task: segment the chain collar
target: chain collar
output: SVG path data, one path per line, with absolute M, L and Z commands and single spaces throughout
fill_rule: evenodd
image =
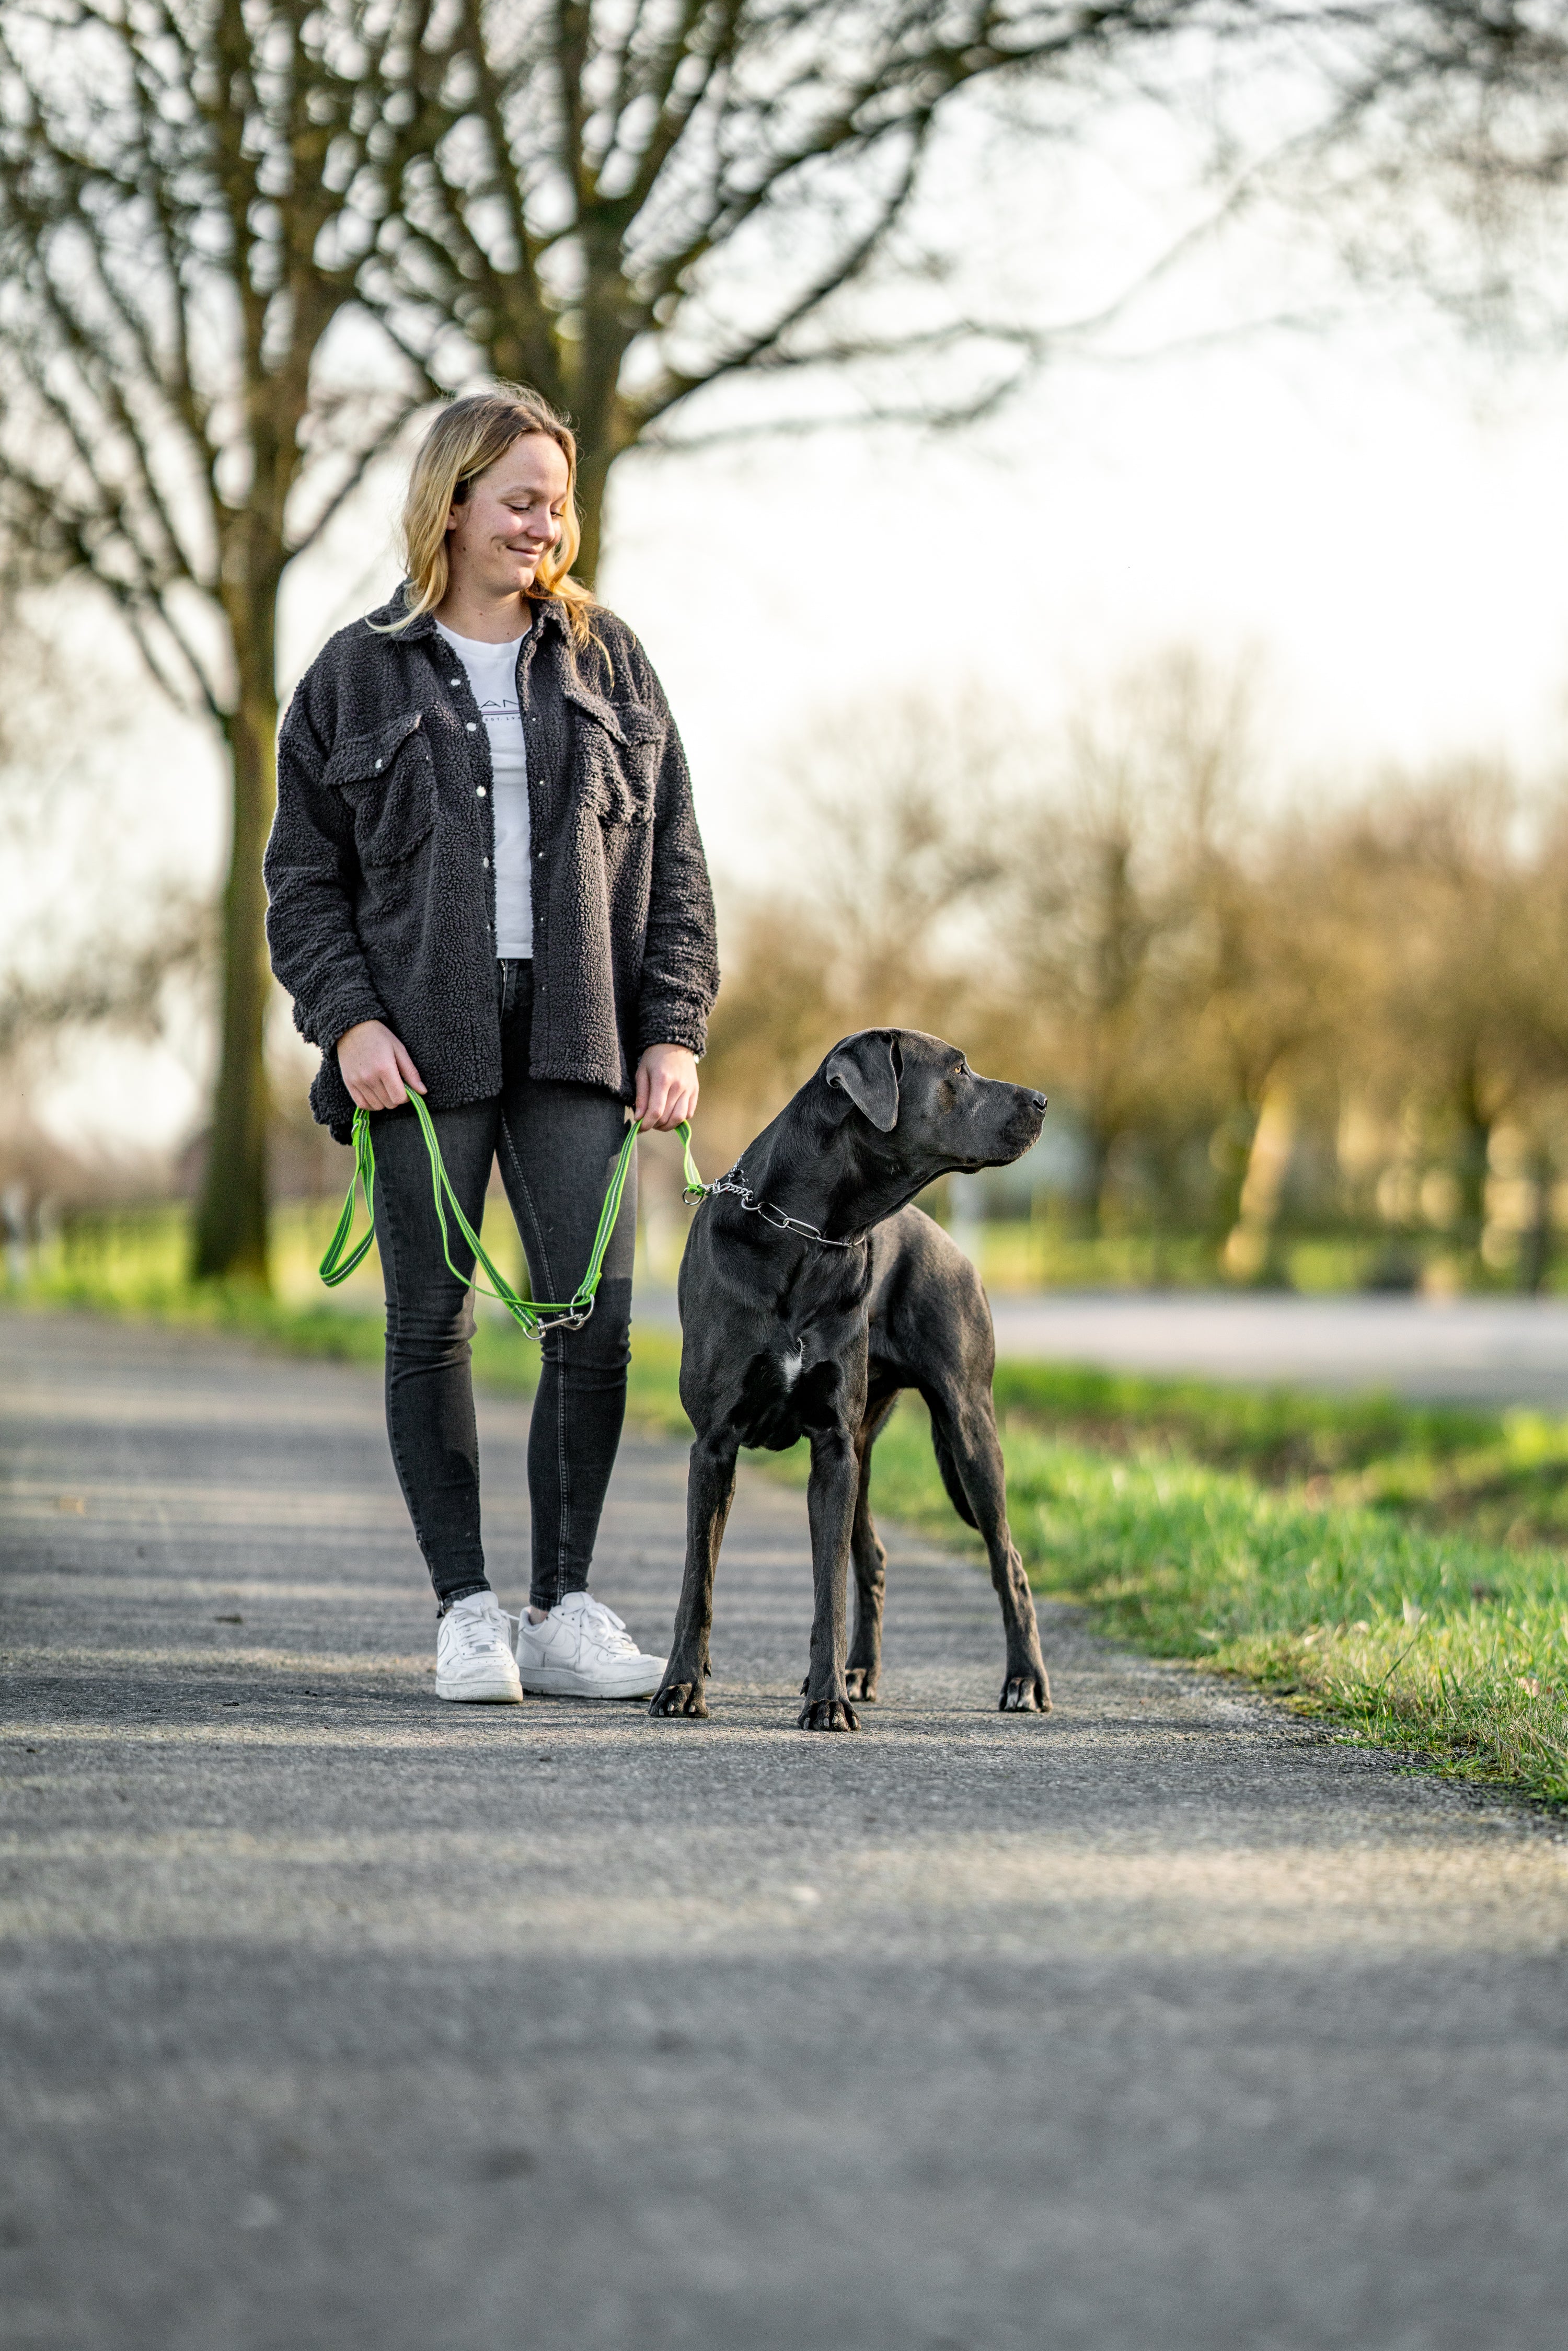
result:
M 813 1225 L 791 1217 L 776 1206 L 758 1198 L 743 1180 L 738 1180 L 738 1164 L 725 1176 L 706 1186 L 705 1197 L 725 1193 L 736 1197 L 745 1212 L 757 1214 L 775 1230 L 789 1232 L 825 1247 L 848 1249 L 864 1245 L 866 1235 L 842 1240 L 831 1238 Z

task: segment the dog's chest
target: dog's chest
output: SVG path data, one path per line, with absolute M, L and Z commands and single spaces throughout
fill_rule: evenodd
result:
M 805 1343 L 781 1332 L 777 1342 L 755 1353 L 744 1371 L 736 1420 L 741 1444 L 749 1447 L 783 1450 L 813 1429 L 827 1426 L 836 1417 L 835 1405 L 841 1377 L 837 1363 L 824 1359 L 808 1360 Z

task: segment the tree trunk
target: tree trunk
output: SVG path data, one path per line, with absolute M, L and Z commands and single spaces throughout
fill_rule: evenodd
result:
M 636 439 L 636 430 L 622 403 L 620 386 L 626 350 L 633 336 L 634 308 L 612 256 L 602 252 L 590 256 L 589 278 L 583 308 L 583 336 L 569 376 L 570 405 L 578 442 L 577 496 L 582 538 L 573 573 L 589 588 L 594 587 L 602 555 L 607 484 L 613 463 Z
M 1519 1286 L 1528 1295 L 1540 1295 L 1545 1289 L 1552 1264 L 1553 1242 L 1552 1197 L 1553 1170 L 1550 1154 L 1542 1145 L 1534 1154 L 1531 1177 L 1533 1197 L 1533 1219 L 1522 1238 L 1519 1271 Z
M 1295 1140 L 1296 1123 L 1294 1104 L 1289 1092 L 1278 1084 L 1266 1084 L 1259 1110 L 1245 1106 L 1240 1114 L 1252 1125 L 1243 1178 L 1236 1196 L 1234 1219 L 1221 1253 L 1222 1267 L 1233 1280 L 1260 1287 L 1286 1287 L 1288 1280 L 1281 1248 L 1281 1216 Z
M 1460 1248 L 1475 1265 L 1479 1266 L 1486 1222 L 1491 1121 L 1483 1109 L 1474 1065 L 1463 1069 L 1455 1090 L 1455 1109 L 1458 1134 L 1456 1171 L 1461 1199 L 1457 1229 Z
M 1080 1234 L 1082 1238 L 1095 1242 L 1103 1237 L 1110 1158 L 1117 1132 L 1102 1128 L 1092 1110 L 1086 1123 L 1088 1159 L 1080 1202 Z
M 587 588 L 593 589 L 601 558 L 605 496 L 612 454 L 604 448 L 580 448 L 575 486 L 581 533 L 579 553 L 573 566 L 573 573 Z
M 260 588 L 245 612 L 231 612 L 239 688 L 235 708 L 225 726 L 232 766 L 231 859 L 223 902 L 222 949 L 223 964 L 220 1059 L 206 1165 L 195 1225 L 193 1270 L 195 1280 L 235 1279 L 268 1288 L 267 1095 L 264 1057 L 264 1026 L 270 985 L 266 946 L 262 858 L 275 808 L 277 705 L 274 648 L 277 582 Z
M 1208 1238 L 1218 1258 L 1223 1258 L 1229 1240 L 1241 1220 L 1243 1197 L 1257 1137 L 1259 1119 L 1257 1106 L 1241 1095 L 1209 1136 L 1207 1156 L 1215 1179 L 1207 1212 Z

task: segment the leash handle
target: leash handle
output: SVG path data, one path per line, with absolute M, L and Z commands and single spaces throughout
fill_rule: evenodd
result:
M 319 1267 L 319 1275 L 328 1287 L 337 1287 L 358 1269 L 371 1247 L 374 1238 L 373 1205 L 374 1154 L 367 1113 L 357 1109 L 353 1123 L 354 1167 L 338 1226 Z M 356 1190 L 361 1187 L 371 1224 L 361 1241 L 346 1260 L 341 1257 L 352 1228 L 356 1201 Z
M 456 1198 L 446 1172 L 430 1112 L 418 1093 L 407 1097 L 420 1123 L 430 1163 L 433 1193 L 446 1265 L 455 1279 L 501 1304 L 528 1336 L 538 1338 L 548 1327 L 580 1327 L 591 1314 L 608 1247 L 615 1226 L 642 1120 L 632 1121 L 612 1173 L 587 1268 L 570 1301 L 540 1301 L 520 1298 L 491 1260 Z M 356 1108 L 352 1132 L 355 1163 L 342 1212 L 318 1272 L 327 1287 L 337 1287 L 361 1265 L 373 1242 L 375 1157 L 369 1112 Z M 446 1212 L 449 1206 L 461 1233 L 495 1287 L 486 1289 L 472 1270 L 465 1274 L 453 1261 Z M 690 1123 L 682 1121 L 677 1130 L 682 1137 L 686 1202 L 703 1198 L 706 1191 L 692 1155 Z M 371 1225 L 350 1254 L 344 1255 L 353 1226 L 357 1191 L 362 1191 Z

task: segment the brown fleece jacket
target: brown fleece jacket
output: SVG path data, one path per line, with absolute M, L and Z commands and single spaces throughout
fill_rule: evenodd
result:
M 450 1106 L 499 1092 L 501 1063 L 495 967 L 494 804 L 487 739 L 464 669 L 426 614 L 392 636 L 375 632 L 402 610 L 400 598 L 331 638 L 300 683 L 279 730 L 277 810 L 265 859 L 271 967 L 293 998 L 296 1026 L 323 1054 L 310 1099 L 317 1119 L 347 1142 L 354 1109 L 338 1068 L 336 1043 L 349 1027 L 371 1018 L 386 1023 L 409 1050 L 434 1106 Z M 630 1101 L 637 1057 L 650 1043 L 681 1043 L 700 1055 L 718 980 L 712 898 L 683 748 L 657 679 L 635 635 L 605 610 L 593 614 L 596 645 L 574 648 L 559 600 L 539 599 L 518 652 L 517 681 L 527 747 L 534 938 L 533 1076 L 599 1085 Z

